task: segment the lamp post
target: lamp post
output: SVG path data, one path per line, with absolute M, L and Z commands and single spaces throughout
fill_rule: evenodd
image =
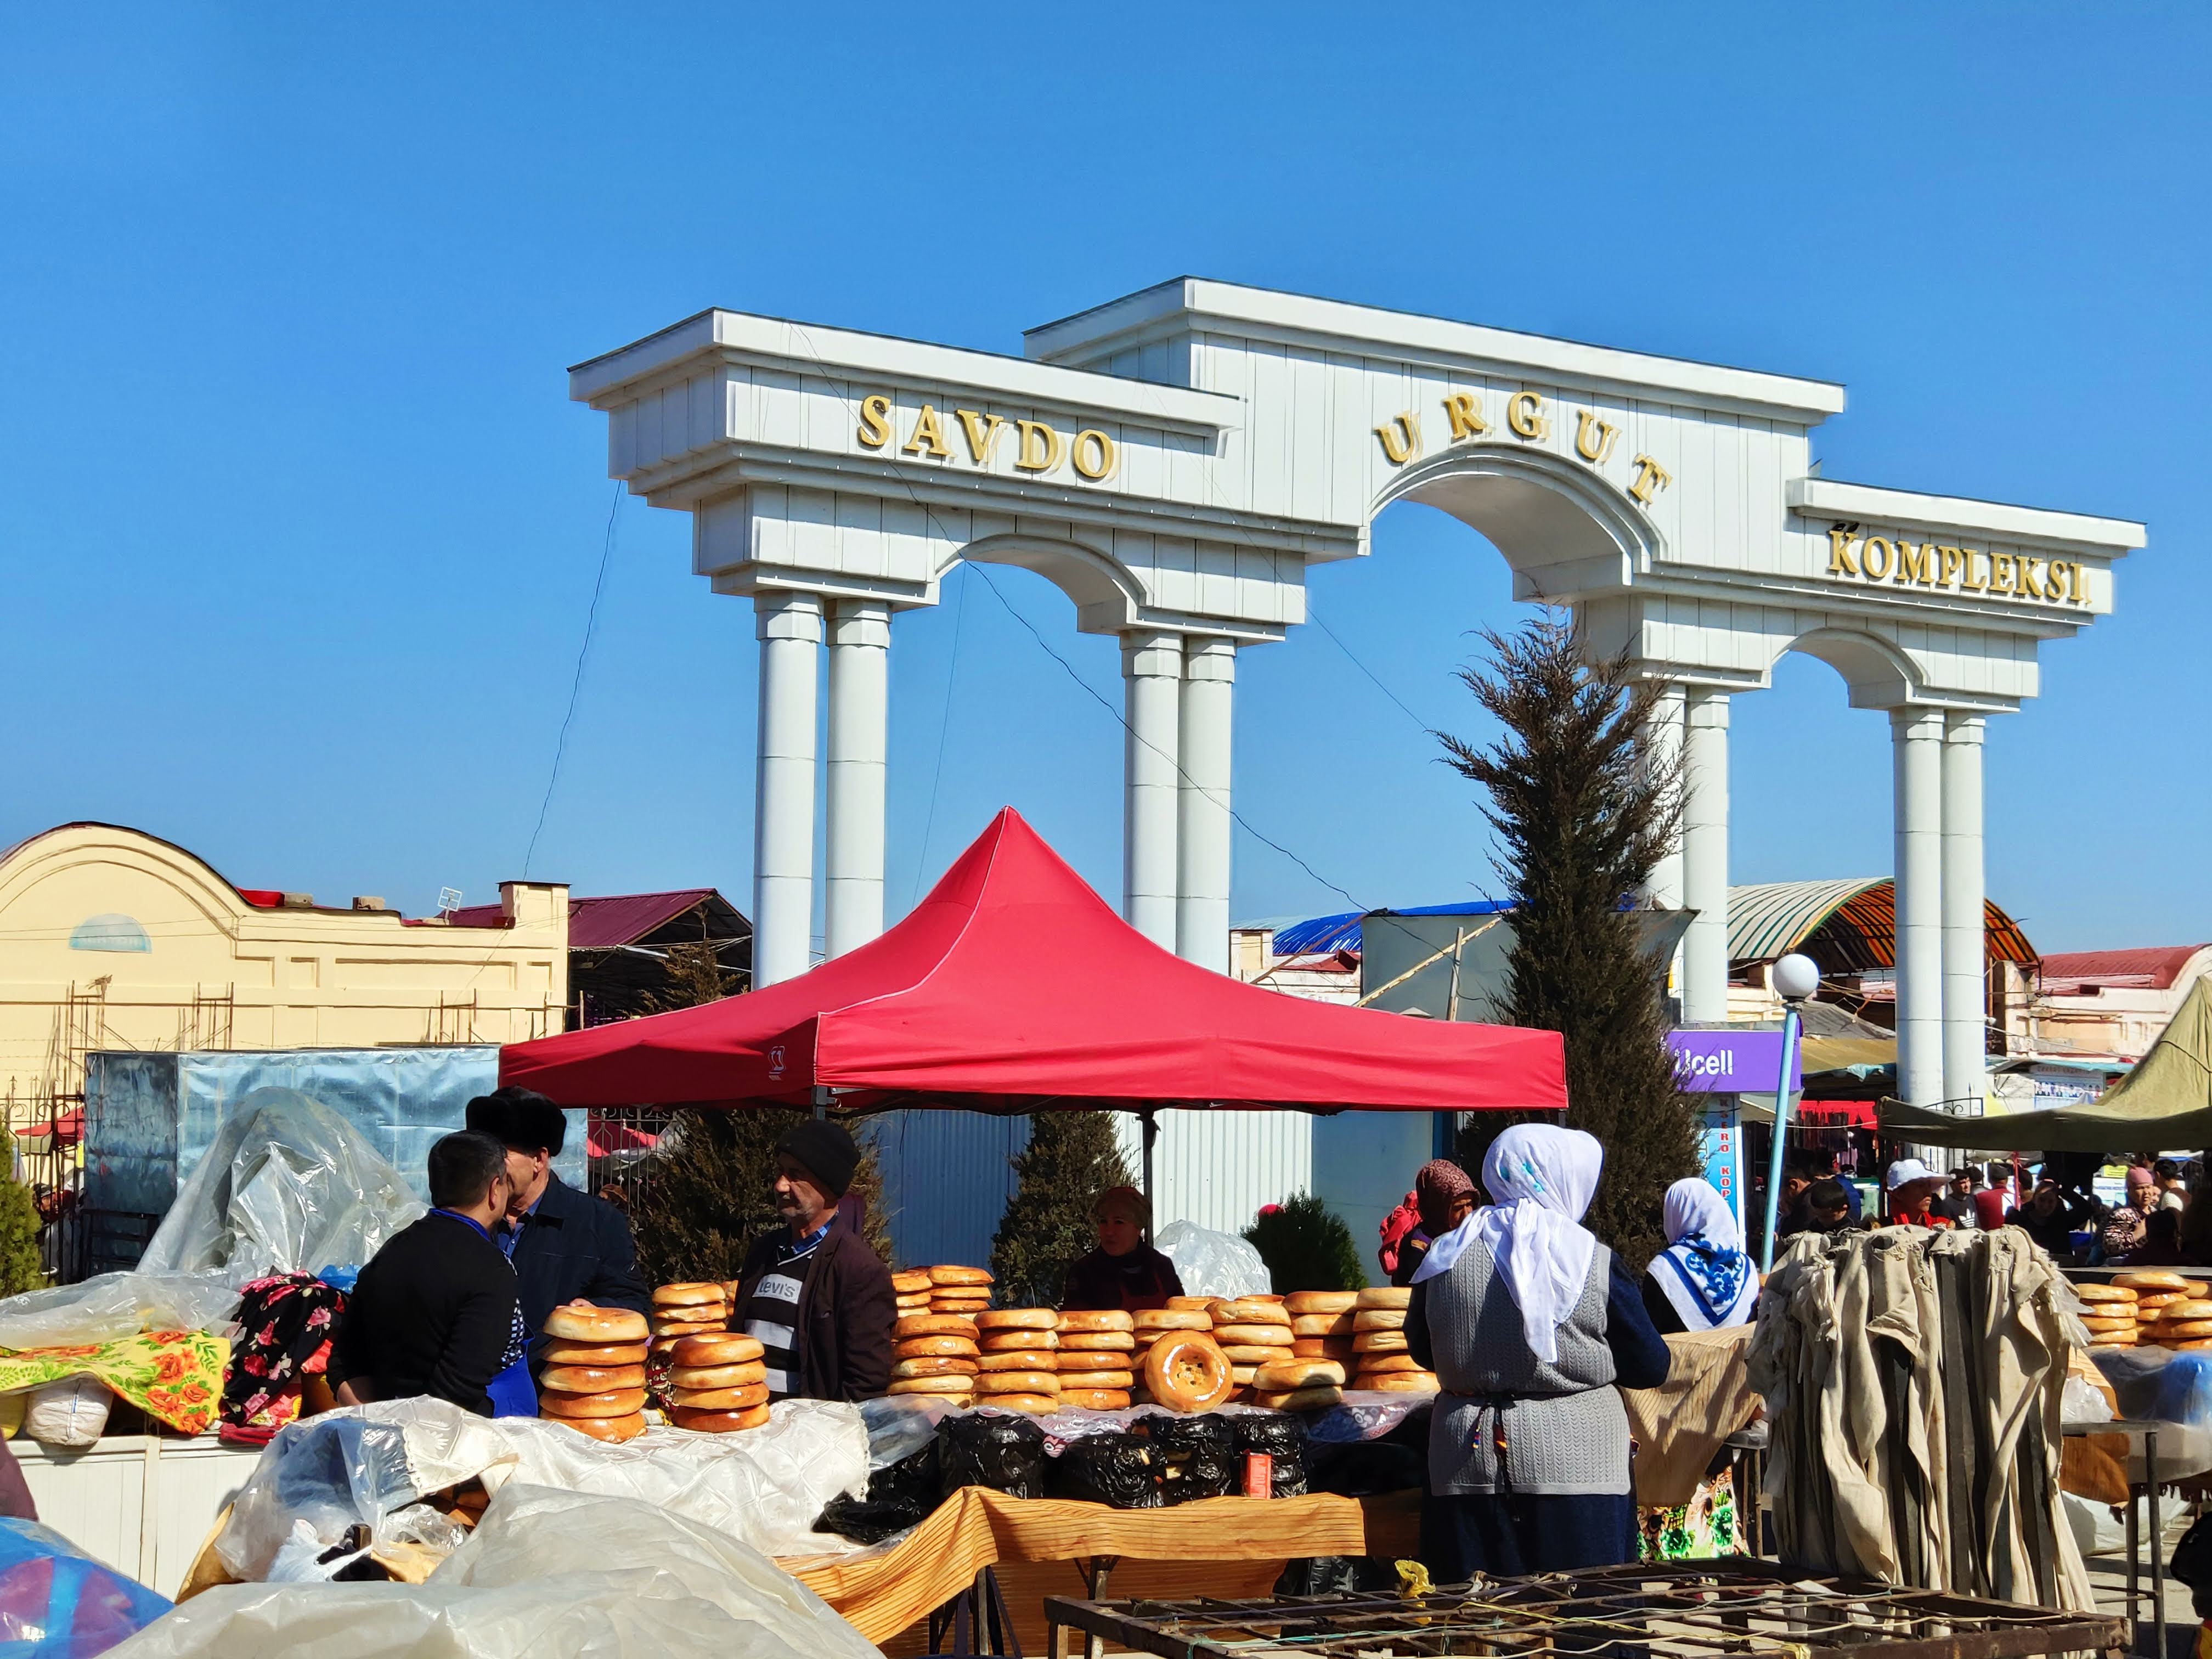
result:
M 1766 1195 L 1765 1225 L 1760 1261 L 1762 1273 L 1771 1269 L 1778 1222 L 1779 1194 L 1784 1164 L 1785 1139 L 1790 1109 L 1790 1083 L 1800 1039 L 1802 1004 L 1816 993 L 1820 977 L 1816 963 L 1803 955 L 1793 953 L 1778 959 L 1771 971 L 1771 983 L 1785 1005 Z

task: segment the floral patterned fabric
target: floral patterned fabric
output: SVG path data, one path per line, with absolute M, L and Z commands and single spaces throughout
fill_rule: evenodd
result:
M 207 1332 L 156 1331 L 105 1344 L 0 1352 L 0 1393 L 12 1393 L 80 1374 L 91 1374 L 119 1397 L 136 1404 L 155 1419 L 185 1434 L 201 1434 L 214 1425 L 231 1344 Z
M 1734 1555 L 1744 1553 L 1733 1492 L 1733 1469 L 1724 1469 L 1700 1485 L 1689 1504 L 1668 1509 L 1644 1508 L 1641 1511 L 1641 1558 L 1647 1561 L 1670 1561 Z
M 242 1431 L 259 1438 L 293 1420 L 298 1413 L 302 1379 L 325 1370 L 336 1325 L 346 1303 L 342 1291 L 310 1274 L 273 1275 L 246 1285 L 234 1317 L 241 1328 L 238 1346 L 222 1386 L 221 1415 L 226 1431 Z

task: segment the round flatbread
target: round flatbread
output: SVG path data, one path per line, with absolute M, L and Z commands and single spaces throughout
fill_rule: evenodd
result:
M 930 1267 L 927 1271 L 932 1285 L 939 1287 L 975 1285 L 988 1287 L 994 1281 L 993 1276 L 988 1270 L 962 1266 L 940 1265 Z
M 1296 1357 L 1289 1343 L 1267 1345 L 1223 1343 L 1223 1350 L 1234 1364 L 1255 1366 L 1291 1360 Z
M 1050 1371 L 1013 1372 L 1001 1371 L 979 1375 L 975 1379 L 975 1391 L 981 1397 L 1005 1394 L 1056 1395 L 1060 1389 L 1060 1378 Z
M 741 1334 L 729 1333 L 690 1336 L 676 1341 L 670 1352 L 673 1364 L 690 1368 L 754 1362 L 763 1358 L 765 1349 L 757 1339 Z
M 571 1304 L 555 1308 L 548 1316 L 542 1328 L 544 1334 L 569 1341 L 596 1346 L 645 1341 L 651 1334 L 645 1316 L 625 1309 L 601 1308 L 587 1304 Z
M 894 1345 L 894 1356 L 899 1359 L 957 1355 L 975 1358 L 979 1354 L 978 1346 L 972 1338 L 951 1335 L 925 1335 L 907 1339 Z
M 541 1415 L 565 1419 L 622 1417 L 641 1412 L 647 1402 L 646 1391 L 641 1387 L 586 1395 L 572 1395 L 550 1390 L 540 1391 L 538 1401 Z
M 1063 1407 L 1105 1411 L 1127 1409 L 1131 1403 L 1131 1395 L 1126 1390 L 1085 1389 L 1071 1390 L 1063 1388 L 1057 1402 Z M 1002 1400 L 1009 1396 L 999 1396 Z
M 1018 1412 L 1031 1414 L 1047 1414 L 1060 1409 L 1061 1401 L 1058 1395 L 1008 1393 L 980 1397 L 977 1401 L 978 1407 Z
M 1265 1409 L 1292 1411 L 1324 1408 L 1341 1404 L 1343 1400 L 1342 1389 L 1334 1386 L 1321 1385 L 1296 1391 L 1260 1391 L 1255 1394 L 1255 1403 Z
M 1385 1286 L 1371 1286 L 1357 1292 L 1355 1307 L 1359 1310 L 1389 1309 L 1405 1310 L 1410 1306 L 1411 1287 Z
M 1337 1314 L 1352 1310 L 1358 1304 L 1358 1292 L 1350 1291 L 1292 1291 L 1283 1299 L 1285 1307 L 1293 1316 Z
M 653 1290 L 651 1299 L 655 1308 L 726 1304 L 727 1297 L 721 1283 L 696 1282 L 665 1285 Z
M 555 1419 L 564 1427 L 576 1431 L 604 1442 L 617 1443 L 634 1438 L 645 1432 L 647 1426 L 644 1415 L 640 1412 L 620 1417 Z
M 1212 1308 L 1212 1314 L 1218 1331 L 1223 1327 L 1253 1324 L 1289 1326 L 1291 1317 L 1282 1304 L 1257 1297 L 1218 1300 Z
M 769 1421 L 769 1407 L 764 1404 L 744 1410 L 702 1410 L 678 1407 L 672 1413 L 677 1427 L 700 1432 L 732 1432 L 761 1427 Z
M 748 1409 L 767 1404 L 768 1390 L 765 1385 L 758 1383 L 744 1387 L 705 1390 L 673 1390 L 673 1404 L 678 1409 L 730 1411 Z
M 1058 1329 L 1064 1334 L 1112 1331 L 1128 1332 L 1134 1328 L 1133 1316 L 1127 1310 L 1062 1310 L 1059 1315 Z
M 1060 1316 L 1057 1310 L 1047 1308 L 1018 1308 L 983 1310 L 974 1317 L 978 1329 L 986 1331 L 1016 1328 L 1053 1330 L 1057 1328 Z
M 1236 1345 L 1286 1347 L 1294 1336 L 1291 1328 L 1281 1324 L 1243 1322 L 1217 1322 L 1213 1333 L 1216 1340 L 1226 1346 Z
M 1203 1310 L 1170 1309 L 1137 1310 L 1133 1316 L 1133 1327 L 1137 1334 L 1178 1329 L 1212 1330 L 1211 1316 Z
M 1055 1376 L 1055 1383 L 1063 1394 L 1070 1390 L 1127 1389 L 1133 1384 L 1134 1377 L 1132 1370 L 1123 1369 L 1078 1372 L 1059 1371 Z
M 937 1355 L 909 1358 L 896 1360 L 890 1374 L 894 1380 L 923 1377 L 966 1377 L 974 1376 L 979 1368 L 979 1362 L 972 1358 L 956 1355 Z
M 1262 1391 L 1292 1392 L 1322 1387 L 1340 1387 L 1347 1378 L 1345 1366 L 1331 1360 L 1303 1360 L 1295 1358 L 1262 1364 L 1257 1370 L 1254 1384 Z
M 1372 1330 L 1395 1330 L 1403 1328 L 1408 1310 L 1395 1309 L 1370 1309 L 1355 1311 L 1353 1322 L 1354 1333 Z
M 1138 1344 L 1133 1332 L 1110 1331 L 1073 1331 L 1061 1333 L 1060 1350 L 1064 1352 L 1107 1352 L 1127 1353 L 1133 1352 Z
M 980 1346 L 983 1352 L 1003 1352 L 1018 1349 L 1050 1352 L 1060 1348 L 1061 1339 L 1058 1331 L 1024 1328 L 981 1333 Z
M 674 1367 L 670 1373 L 670 1385 L 677 1389 L 708 1389 L 742 1387 L 765 1381 L 764 1362 L 754 1361 L 702 1367 Z
M 1355 1353 L 1406 1352 L 1409 1344 L 1402 1330 L 1372 1330 L 1357 1333 L 1352 1340 Z

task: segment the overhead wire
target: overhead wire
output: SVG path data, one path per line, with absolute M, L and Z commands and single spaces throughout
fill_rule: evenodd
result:
M 941 711 L 939 735 L 923 834 L 908 900 L 909 909 L 920 896 L 920 889 L 927 862 L 951 713 L 969 583 L 963 575 L 956 600 L 954 626 L 948 665 L 945 690 Z
M 595 631 L 597 617 L 614 546 L 617 520 L 625 489 L 624 480 L 617 479 L 615 484 L 603 541 L 602 553 L 587 611 L 586 623 L 574 673 L 567 708 L 559 731 L 552 768 L 523 864 L 524 878 L 528 879 L 536 847 L 542 834 L 564 758 L 566 745 L 578 704 L 587 659 Z
M 981 577 L 1000 603 L 1054 662 L 1122 728 L 1126 734 L 1169 762 L 1184 784 L 1198 787 L 1176 756 L 1170 756 L 1136 732 L 1124 714 L 1086 681 L 1060 653 L 1052 648 L 1037 629 L 1010 603 L 980 562 L 963 561 Z M 1321 875 L 1304 859 L 1259 830 L 1231 805 L 1227 810 L 1233 823 L 1304 872 L 1308 876 L 1356 908 L 1364 908 L 1348 890 Z M 956 539 L 901 470 L 892 473 L 933 530 L 951 544 Z M 793 326 L 793 332 L 822 371 L 825 380 L 834 385 L 837 380 L 802 327 Z

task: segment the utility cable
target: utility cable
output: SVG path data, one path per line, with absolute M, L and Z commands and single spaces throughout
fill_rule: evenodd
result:
M 1121 710 L 1089 683 L 1060 653 L 1054 649 L 1034 624 L 1009 602 L 987 570 L 978 564 L 972 567 L 1003 607 L 1026 630 L 1042 650 L 1053 659 L 1085 693 L 1100 704 L 1127 733 L 1173 765 L 1182 782 L 1194 788 L 1200 787 L 1181 764 L 1179 757 L 1171 757 L 1134 730 Z M 1228 809 L 1231 819 L 1255 838 L 1295 864 L 1310 878 L 1364 912 L 1366 908 L 1350 892 L 1323 877 L 1300 856 L 1255 829 L 1233 805 Z
M 1424 720 L 1353 653 L 1348 646 L 1313 608 L 1309 599 L 1305 619 L 1316 624 L 1337 647 L 1346 658 L 1368 678 L 1385 697 L 1411 719 L 1425 735 L 1442 736 L 1438 730 Z
M 528 878 L 536 847 L 544 829 L 565 754 L 566 745 L 577 707 L 589 652 L 595 632 L 597 616 L 614 547 L 617 518 L 625 489 L 623 480 L 617 479 L 604 536 L 602 553 L 587 612 L 586 623 L 574 674 L 567 708 L 559 732 L 552 769 L 523 864 L 524 879 Z
M 918 899 L 932 837 L 957 678 L 957 672 L 969 583 L 963 574 L 955 603 L 955 619 L 940 723 L 940 731 L 925 825 L 908 902 L 909 910 Z

